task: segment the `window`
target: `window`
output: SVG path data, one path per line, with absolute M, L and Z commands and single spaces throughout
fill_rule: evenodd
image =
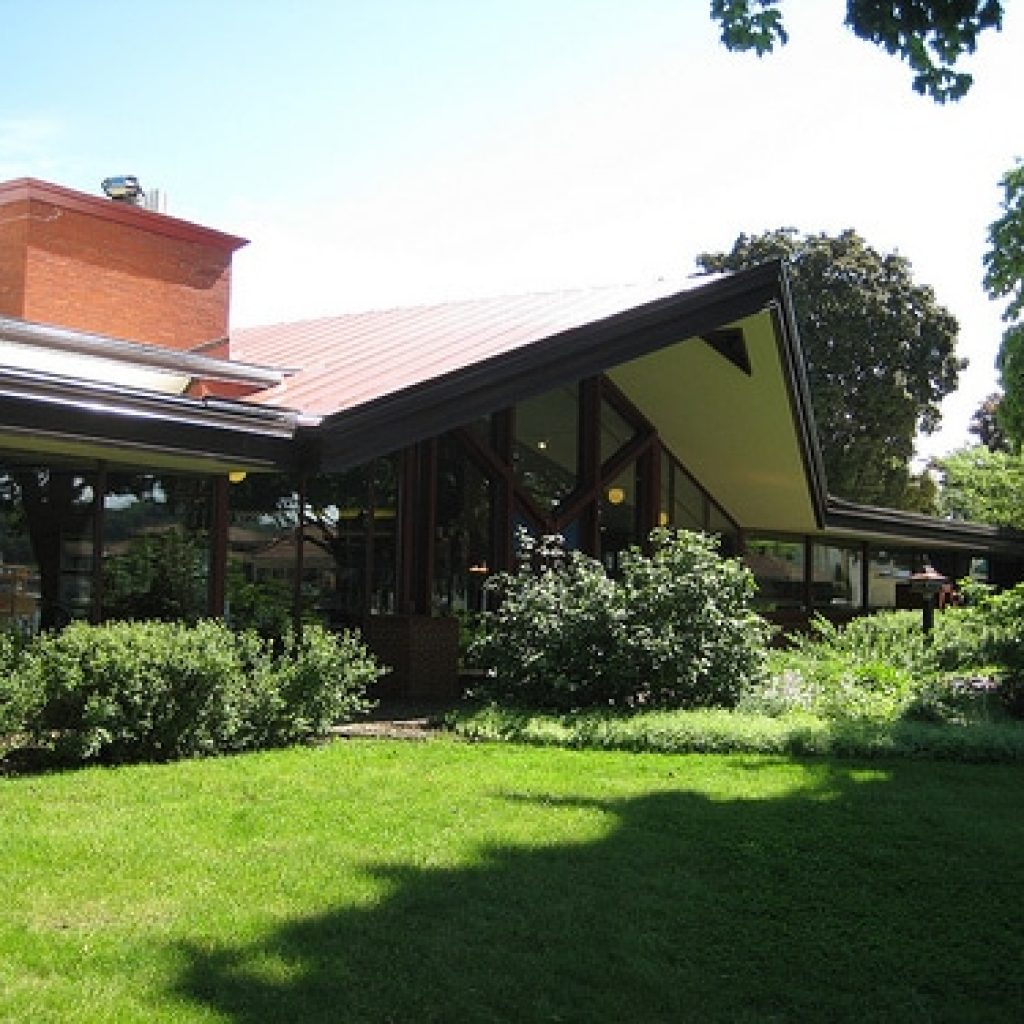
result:
M 803 541 L 763 538 L 748 538 L 743 560 L 754 574 L 758 584 L 756 603 L 762 610 L 804 609 L 805 550 Z
M 484 608 L 483 584 L 494 569 L 492 535 L 494 488 L 492 482 L 452 437 L 446 435 L 438 444 L 437 483 L 432 606 L 435 611 L 478 611 Z
M 526 491 L 541 510 L 546 512 L 554 510 L 575 490 L 579 482 L 580 401 L 578 386 L 557 389 L 520 403 L 515 408 L 513 470 L 518 484 Z
M 857 547 L 815 544 L 813 548 L 812 585 L 813 606 L 820 608 L 839 608 L 858 609 L 863 607 L 862 560 L 860 551 Z

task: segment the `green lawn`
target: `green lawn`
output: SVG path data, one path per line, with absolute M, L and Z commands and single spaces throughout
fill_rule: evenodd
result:
M 1024 996 L 1024 767 L 906 760 L 851 762 L 749 756 L 637 754 L 434 741 L 423 743 L 356 740 L 328 746 L 162 766 L 100 769 L 0 780 L 0 1021 L 449 1022 L 496 1021 L 1020 1021 Z

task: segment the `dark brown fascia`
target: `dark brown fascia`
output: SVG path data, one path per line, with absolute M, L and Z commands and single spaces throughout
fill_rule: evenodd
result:
M 1024 532 L 1009 528 L 938 518 L 918 513 L 857 504 L 841 499 L 830 497 L 826 509 L 825 528 L 860 533 L 867 539 L 876 539 L 883 542 L 888 539 L 908 541 L 920 546 L 936 545 L 978 549 L 1024 557 Z
M 687 338 L 696 338 L 767 308 L 773 310 L 776 334 L 816 517 L 821 523 L 824 513 L 824 474 L 810 410 L 811 406 L 784 267 L 777 260 L 561 333 L 326 418 L 319 428 L 320 454 L 324 471 L 343 470 L 412 443 L 426 439 L 534 395 L 601 373 L 612 367 Z
M 207 462 L 236 462 L 261 469 L 291 468 L 300 451 L 296 444 L 297 416 L 289 411 L 217 399 L 199 400 L 103 385 L 86 384 L 51 375 L 19 371 L 0 372 L 0 433 L 10 436 L 24 435 L 27 440 L 45 438 L 112 448 L 127 454 L 137 450 L 142 463 L 147 452 L 155 452 Z

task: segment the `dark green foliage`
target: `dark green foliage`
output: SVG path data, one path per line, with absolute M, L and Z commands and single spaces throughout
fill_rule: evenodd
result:
M 1010 441 L 1001 423 L 999 411 L 1002 399 L 1001 393 L 993 392 L 986 397 L 972 416 L 969 431 L 977 437 L 980 443 L 993 452 L 1008 452 L 1012 450 Z
M 957 321 L 937 300 L 931 288 L 914 283 L 909 262 L 897 254 L 880 254 L 850 228 L 833 237 L 823 234 L 802 236 L 788 227 L 753 236 L 740 235 L 729 252 L 699 254 L 697 266 L 707 272 L 736 271 L 776 259 L 786 260 L 830 494 L 860 502 L 891 507 L 921 504 L 916 492 L 908 502 L 909 467 L 917 431 L 932 432 L 939 424 L 941 400 L 956 388 L 960 370 L 967 364 L 956 357 Z
M 1003 189 L 1002 215 L 989 226 L 988 237 L 989 248 L 983 258 L 985 270 L 983 285 L 991 299 L 1005 298 L 1009 301 L 1002 317 L 1009 325 L 1004 333 L 997 360 L 1003 394 L 998 407 L 999 424 L 1008 436 L 1009 442 L 1018 450 L 1024 442 L 1024 162 L 1018 159 L 1014 167 L 1005 174 L 1000 183 Z
M 292 584 L 276 579 L 253 581 L 246 580 L 241 565 L 231 562 L 228 567 L 227 592 L 228 619 L 233 629 L 242 631 L 251 629 L 267 639 L 276 639 L 284 636 L 292 628 L 294 595 Z
M 353 717 L 369 707 L 364 693 L 381 672 L 362 644 L 349 635 L 337 637 L 315 626 L 306 629 L 300 641 L 288 635 L 279 651 L 253 633 L 234 634 L 219 622 L 203 621 L 193 625 L 150 621 L 108 623 L 97 627 L 77 622 L 59 633 L 40 633 L 17 660 L 9 685 L 18 697 L 24 718 L 17 729 L 36 744 L 51 745 L 62 758 L 74 761 L 97 759 L 110 762 L 164 760 L 289 743 L 325 734 L 331 724 Z
M 913 0 L 896 4 L 882 0 L 848 0 L 845 25 L 859 37 L 873 43 L 906 61 L 915 74 L 912 83 L 914 90 L 940 103 L 961 98 L 969 91 L 973 80 L 970 74 L 955 70 L 960 57 L 974 52 L 981 32 L 1002 27 L 1003 4 L 995 0 Z M 722 25 L 722 41 L 729 50 L 754 50 L 759 57 L 773 50 L 776 42 L 784 45 L 788 40 L 781 13 L 782 0 L 712 0 L 711 14 Z
M 652 535 L 650 556 L 634 548 L 622 555 L 620 577 L 610 578 L 599 561 L 575 552 L 566 556 L 555 537 L 527 543 L 525 563 L 517 573 L 499 575 L 493 585 L 500 596 L 500 608 L 487 616 L 487 631 L 471 648 L 471 659 L 491 672 L 480 689 L 482 695 L 523 705 L 566 709 L 596 706 L 729 706 L 738 699 L 741 682 L 760 674 L 769 628 L 751 609 L 754 580 L 742 563 L 719 556 L 715 539 L 701 534 L 656 530 Z
M 106 619 L 158 619 L 195 623 L 207 613 L 207 552 L 204 540 L 178 527 L 136 537 L 124 553 L 109 557 L 104 563 L 103 613 Z

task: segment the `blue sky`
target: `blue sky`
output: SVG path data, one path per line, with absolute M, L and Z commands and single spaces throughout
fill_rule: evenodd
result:
M 92 0 L 0 0 L 5 45 L 0 107 L 0 180 L 29 175 L 97 194 L 102 177 L 129 172 L 166 195 L 169 213 L 245 236 L 252 243 L 236 257 L 232 311 L 235 324 L 270 322 L 351 310 L 500 293 L 686 276 L 699 251 L 728 248 L 739 233 L 790 225 L 807 232 L 854 227 L 880 250 L 901 252 L 961 322 L 961 353 L 972 361 L 957 395 L 946 401 L 943 432 L 919 445 L 925 455 L 963 444 L 970 415 L 993 386 L 1000 306 L 986 300 L 980 284 L 985 228 L 999 213 L 999 177 L 1024 151 L 1019 112 L 1024 93 L 1024 9 L 1009 3 L 1003 33 L 986 35 L 970 64 L 976 86 L 963 102 L 940 107 L 912 93 L 906 67 L 842 29 L 843 0 L 787 0 L 784 7 L 792 42 L 770 58 L 728 53 L 719 45 L 706 0 L 329 0 L 99 3 Z

